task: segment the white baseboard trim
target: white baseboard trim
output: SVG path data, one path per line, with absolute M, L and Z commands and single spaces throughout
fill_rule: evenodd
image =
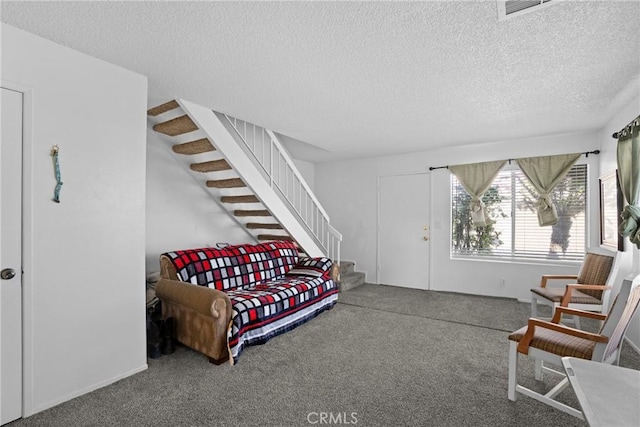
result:
M 62 403 L 91 392 L 114 383 L 120 380 L 148 369 L 148 365 L 146 364 L 132 370 L 95 384 L 67 395 L 32 408 L 30 411 L 26 408 L 22 418 L 26 418 L 37 413 L 58 405 Z

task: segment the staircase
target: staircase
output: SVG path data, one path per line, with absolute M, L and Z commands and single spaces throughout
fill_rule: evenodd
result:
M 174 157 L 215 202 L 219 204 L 255 242 L 285 240 L 296 242 L 301 252 L 313 257 L 327 256 L 336 263 L 340 263 L 340 244 L 342 237 L 330 224 L 329 218 L 311 191 L 275 134 L 269 130 L 183 100 L 172 100 L 149 110 L 149 138 L 165 145 L 174 153 Z
M 343 292 L 351 290 L 365 283 L 365 274 L 363 273 L 354 271 L 355 263 L 350 261 L 340 261 L 340 277 L 339 284 L 340 292 Z

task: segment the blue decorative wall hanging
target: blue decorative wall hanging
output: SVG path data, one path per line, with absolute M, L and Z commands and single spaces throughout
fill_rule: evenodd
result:
M 56 182 L 56 186 L 54 190 L 54 194 L 53 201 L 60 204 L 60 195 L 59 195 L 61 187 L 64 184 L 61 180 L 61 175 L 59 161 L 58 157 L 59 155 L 59 147 L 56 145 L 54 145 L 51 150 L 51 154 L 53 158 L 54 170 Z

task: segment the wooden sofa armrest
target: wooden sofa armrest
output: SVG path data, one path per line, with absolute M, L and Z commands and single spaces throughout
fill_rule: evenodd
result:
M 572 292 L 574 289 L 583 290 L 600 290 L 604 291 L 613 288 L 610 286 L 596 285 L 580 284 L 567 284 L 566 287 L 565 292 L 562 298 L 560 305 L 565 307 L 568 306 L 572 296 Z
M 548 280 L 572 279 L 576 279 L 579 277 L 576 275 L 542 275 L 540 286 L 541 287 L 546 287 Z
M 590 318 L 600 320 L 605 320 L 607 316 L 606 314 L 600 313 L 591 312 L 583 310 L 576 309 L 563 306 L 558 306 L 555 311 L 553 317 L 551 320 L 552 323 L 559 323 L 561 318 L 562 314 L 575 315 L 582 317 Z
M 156 294 L 162 302 L 163 317 L 173 317 L 176 325 L 176 336 L 179 342 L 208 356 L 213 363 L 221 363 L 228 359 L 227 331 L 230 325 L 232 312 L 231 302 L 225 293 L 217 290 L 169 279 L 161 279 L 156 286 Z
M 528 322 L 527 330 L 520 340 L 517 347 L 518 352 L 525 354 L 528 354 L 529 347 L 533 338 L 535 332 L 535 328 L 539 327 L 563 333 L 592 341 L 606 343 L 609 339 L 608 337 L 598 334 L 588 332 L 563 325 L 535 318 L 530 318 Z

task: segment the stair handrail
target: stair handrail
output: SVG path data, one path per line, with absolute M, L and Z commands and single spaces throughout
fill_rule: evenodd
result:
M 340 262 L 340 244 L 342 236 L 330 223 L 330 218 L 312 191 L 275 133 L 265 128 L 222 113 L 230 125 L 236 132 L 241 141 L 264 171 L 268 178 L 272 187 L 277 187 L 288 203 L 315 237 L 331 259 Z M 323 238 L 321 230 L 316 231 L 312 225 L 290 197 L 287 190 L 281 187 L 280 183 L 276 181 L 274 174 L 274 153 L 282 158 L 286 166 L 290 169 L 300 184 L 306 196 L 310 199 L 313 206 L 320 214 L 326 227 L 327 239 Z M 255 146 L 256 129 L 260 130 L 263 138 L 266 132 L 269 142 L 269 157 L 268 167 L 265 163 L 264 148 L 264 138 L 262 142 L 262 157 L 257 154 Z M 252 126 L 254 135 L 253 147 L 247 142 L 246 125 Z M 242 122 L 244 126 L 244 133 L 239 129 L 238 122 Z
M 270 137 L 272 143 L 278 153 L 283 157 L 285 161 L 291 168 L 294 174 L 298 179 L 301 183 L 306 192 L 309 196 L 322 215 L 327 221 L 327 223 L 331 223 L 328 215 L 316 197 L 295 165 L 295 164 L 289 155 L 287 150 L 283 146 L 274 132 L 267 129 L 264 129 Z
M 342 234 L 329 223 L 328 226 L 328 232 L 330 236 L 329 241 L 331 245 L 329 249 L 329 258 L 335 261 L 339 265 L 341 258 L 340 248 L 342 239 Z

